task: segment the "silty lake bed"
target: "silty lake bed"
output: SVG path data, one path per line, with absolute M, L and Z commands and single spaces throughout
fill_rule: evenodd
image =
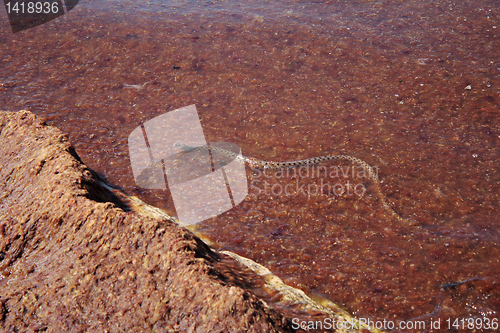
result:
M 172 110 L 195 103 L 207 141 L 236 143 L 245 155 L 269 161 L 288 161 L 333 154 L 353 155 L 376 168 L 384 196 L 402 220 L 383 207 L 372 180 L 354 173 L 354 164 L 332 161 L 305 170 L 283 173 L 247 169 L 249 195 L 238 207 L 196 226 L 196 230 L 216 249 L 232 251 L 264 265 L 286 282 L 314 297 L 323 297 L 343 307 L 356 317 L 382 321 L 422 320 L 428 324 L 441 318 L 441 330 L 447 329 L 445 321 L 473 317 L 479 323 L 500 318 L 500 223 L 499 212 L 500 190 L 500 10 L 496 1 L 412 1 L 279 1 L 221 2 L 154 1 L 139 3 L 128 1 L 82 1 L 70 13 L 39 27 L 13 34 L 5 16 L 0 28 L 1 56 L 0 97 L 3 111 L 30 110 L 66 132 L 84 162 L 126 192 L 176 215 L 169 190 L 144 190 L 135 185 L 128 153 L 127 139 L 131 131 L 148 120 Z M 462 322 L 449 328 L 467 331 Z

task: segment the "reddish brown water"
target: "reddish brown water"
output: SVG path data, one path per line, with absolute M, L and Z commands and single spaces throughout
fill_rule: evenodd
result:
M 199 225 L 199 230 L 216 243 L 215 247 L 233 251 L 265 265 L 289 284 L 339 304 L 359 318 L 378 320 L 442 319 L 442 330 L 448 318 L 498 319 L 500 304 L 500 231 L 498 214 L 500 197 L 500 11 L 495 1 L 413 1 L 337 1 L 317 3 L 300 1 L 262 2 L 152 2 L 140 5 L 129 1 L 86 1 L 56 21 L 13 35 L 6 21 L 1 25 L 1 66 L 0 99 L 4 110 L 30 109 L 68 133 L 83 161 L 131 194 L 176 214 L 168 191 L 143 190 L 135 186 L 128 158 L 127 137 L 134 128 L 157 115 L 195 103 L 208 141 L 237 143 L 245 155 L 267 160 L 288 161 L 330 154 L 353 155 L 378 168 L 383 192 L 399 215 L 419 223 L 409 226 L 383 209 L 371 181 L 350 175 L 268 176 L 247 170 L 251 185 L 249 197 L 237 208 Z M 326 183 L 350 189 L 366 187 L 364 195 L 314 193 L 314 184 Z M 330 162 L 322 165 L 330 170 L 351 165 L 340 162 Z

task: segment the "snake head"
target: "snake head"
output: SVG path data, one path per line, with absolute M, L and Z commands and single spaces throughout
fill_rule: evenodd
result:
M 173 147 L 179 149 L 186 151 L 191 151 L 199 147 L 195 146 L 192 146 L 182 143 L 177 142 L 173 144 Z
M 181 143 L 177 142 L 173 144 L 173 147 L 178 149 L 187 150 L 188 150 L 193 147 L 191 147 L 183 143 Z
M 176 143 L 173 144 L 174 149 L 175 148 L 182 149 L 183 146 L 185 146 L 185 144 L 176 142 Z

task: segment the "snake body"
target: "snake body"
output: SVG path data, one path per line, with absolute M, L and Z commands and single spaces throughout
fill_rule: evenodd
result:
M 297 167 L 304 166 L 312 166 L 323 162 L 336 160 L 347 161 L 354 163 L 364 168 L 368 173 L 369 178 L 373 181 L 376 193 L 384 208 L 398 219 L 403 222 L 414 224 L 414 221 L 402 217 L 390 206 L 386 197 L 383 193 L 381 187 L 381 183 L 373 167 L 364 161 L 356 157 L 348 155 L 328 155 L 300 160 L 284 162 L 278 162 L 266 161 L 251 157 L 247 157 L 226 149 L 206 145 L 202 146 L 191 146 L 181 143 L 175 143 L 174 147 L 185 151 L 206 150 L 226 156 L 232 159 L 237 159 L 241 160 L 252 169 L 274 170 Z

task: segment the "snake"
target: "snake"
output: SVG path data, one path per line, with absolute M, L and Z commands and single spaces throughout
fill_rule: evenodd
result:
M 299 160 L 282 162 L 266 161 L 251 157 L 244 156 L 229 150 L 217 147 L 205 145 L 197 146 L 193 146 L 182 143 L 173 143 L 175 148 L 188 152 L 199 150 L 207 150 L 212 153 L 216 153 L 221 154 L 232 159 L 242 160 L 247 166 L 253 169 L 274 170 L 315 165 L 329 161 L 347 161 L 358 165 L 365 169 L 368 173 L 369 179 L 371 179 L 374 185 L 377 196 L 385 210 L 391 213 L 394 217 L 400 221 L 414 225 L 415 221 L 401 216 L 392 208 L 382 191 L 381 186 L 381 182 L 377 174 L 372 166 L 366 162 L 356 157 L 349 155 L 327 155 Z

